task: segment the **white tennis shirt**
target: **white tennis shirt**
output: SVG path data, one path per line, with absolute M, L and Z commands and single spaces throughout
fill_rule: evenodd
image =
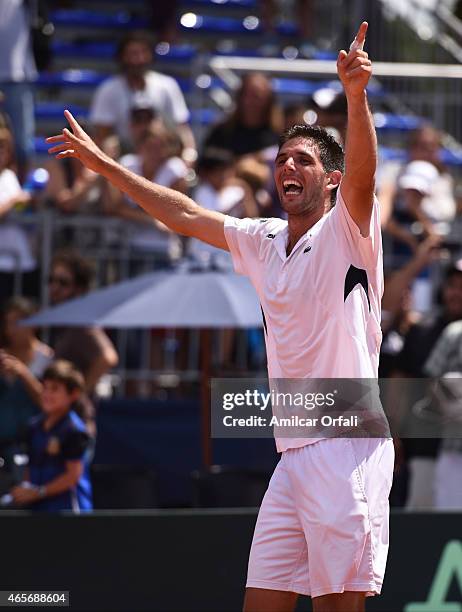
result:
M 288 239 L 288 222 L 281 219 L 239 219 L 227 216 L 225 222 L 225 235 L 233 260 L 235 271 L 248 276 L 255 287 L 261 303 L 264 321 L 269 378 L 377 378 L 379 353 L 382 336 L 380 326 L 381 300 L 383 289 L 383 259 L 380 224 L 379 204 L 375 198 L 368 237 L 363 237 L 357 225 L 350 216 L 338 189 L 336 206 L 331 210 L 302 236 L 290 254 L 286 255 Z M 319 441 L 320 438 L 278 438 L 276 441 L 278 452 Z

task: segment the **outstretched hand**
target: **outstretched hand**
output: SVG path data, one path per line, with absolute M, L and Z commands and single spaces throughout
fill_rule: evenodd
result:
M 339 53 L 337 61 L 337 71 L 344 88 L 346 96 L 356 96 L 362 94 L 365 90 L 372 73 L 372 64 L 368 56 L 367 52 L 363 51 L 368 26 L 368 22 L 362 22 L 354 40 L 350 46 L 349 52 L 342 50 Z
M 83 129 L 71 113 L 65 109 L 64 114 L 72 130 L 72 132 L 67 128 L 63 129 L 62 133 L 45 139 L 47 143 L 54 144 L 48 151 L 49 154 L 55 154 L 57 159 L 72 157 L 79 159 L 86 167 L 98 173 L 106 156 Z

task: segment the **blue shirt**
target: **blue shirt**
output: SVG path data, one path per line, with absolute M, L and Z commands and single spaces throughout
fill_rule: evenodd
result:
M 83 461 L 83 472 L 76 486 L 60 494 L 46 498 L 30 506 L 32 510 L 53 512 L 63 510 L 70 510 L 77 512 L 92 509 L 91 482 L 89 476 L 89 462 L 87 458 L 90 439 L 83 422 L 74 411 L 70 411 L 48 431 L 44 429 L 45 414 L 40 415 L 30 421 L 28 436 L 30 482 L 38 486 L 46 485 L 66 472 L 66 461 Z

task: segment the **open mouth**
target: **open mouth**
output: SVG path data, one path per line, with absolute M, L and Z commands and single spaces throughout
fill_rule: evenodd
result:
M 303 191 L 303 187 L 301 183 L 298 181 L 294 179 L 288 179 L 283 182 L 283 190 L 285 195 L 298 195 Z

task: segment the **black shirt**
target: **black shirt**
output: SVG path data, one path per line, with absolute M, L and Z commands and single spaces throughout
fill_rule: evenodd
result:
M 204 143 L 205 147 L 211 146 L 231 151 L 235 157 L 257 152 L 269 147 L 277 144 L 279 139 L 278 135 L 268 126 L 263 126 L 255 128 L 247 127 L 239 123 L 230 121 L 226 121 L 213 127 L 207 136 Z

